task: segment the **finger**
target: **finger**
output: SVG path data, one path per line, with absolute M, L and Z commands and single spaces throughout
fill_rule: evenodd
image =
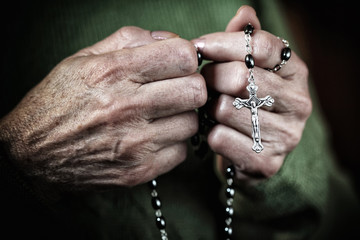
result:
M 135 186 L 136 185 L 147 182 L 163 174 L 168 172 L 174 168 L 185 160 L 187 155 L 187 147 L 186 142 L 181 142 L 163 148 L 153 154 L 148 156 L 141 165 L 136 167 L 132 169 L 118 170 L 110 169 L 110 173 L 114 172 L 118 174 L 107 174 L 114 177 L 110 180 L 110 184 L 115 185 Z M 118 177 L 121 176 L 121 178 Z
M 180 37 L 176 34 L 171 32 L 163 31 L 157 31 L 151 32 L 138 27 L 131 26 L 127 26 L 121 28 L 106 38 L 102 40 L 91 46 L 81 50 L 74 55 L 79 56 L 96 55 L 103 54 L 108 52 L 115 51 L 125 48 L 132 48 L 146 45 L 155 42 L 159 40 L 163 40 L 178 37 Z
M 139 88 L 139 92 L 138 96 L 141 107 L 141 112 L 140 112 L 145 119 L 155 119 L 193 110 L 202 106 L 206 103 L 207 99 L 206 83 L 202 75 L 196 73 L 186 77 L 172 79 L 160 81 L 158 81 L 143 85 Z
M 203 67 L 202 73 L 209 87 L 210 87 L 216 91 L 228 95 L 236 97 L 240 97 L 245 99 L 249 97 L 249 93 L 247 89 L 248 81 L 248 70 L 241 61 L 232 62 L 209 64 Z M 272 74 L 265 70 L 260 68 L 254 68 L 254 74 L 259 80 L 257 81 L 258 89 L 257 95 L 260 99 L 269 95 L 277 102 L 270 108 L 263 108 L 270 111 L 275 111 L 279 113 L 288 112 L 291 107 L 291 101 L 298 92 L 304 89 L 303 93 L 307 93 L 307 86 L 306 81 L 297 81 L 299 82 L 296 86 L 296 93 L 293 92 L 295 85 L 285 81 L 279 76 L 275 74 Z
M 233 165 L 235 168 L 235 178 L 239 180 L 244 181 L 255 184 L 259 182 L 259 180 L 262 180 L 263 176 L 258 176 L 255 174 L 250 174 L 245 172 L 236 165 L 229 160 L 218 154 L 217 153 L 215 157 L 216 159 L 216 167 L 220 173 L 221 172 L 224 173 L 229 166 Z
M 268 133 L 278 135 L 276 132 L 283 131 L 282 128 L 287 125 L 291 125 L 292 128 L 298 123 L 303 124 L 305 120 L 309 117 L 312 108 L 311 99 L 307 96 L 296 95 L 288 94 L 288 101 L 278 98 L 276 104 L 280 105 L 285 110 L 280 111 L 276 110 L 282 108 L 278 106 L 272 109 L 265 105 L 258 109 L 259 122 L 261 122 L 261 128 L 263 133 Z M 217 121 L 245 133 L 249 136 L 251 136 L 251 115 L 250 110 L 243 108 L 238 110 L 233 106 L 234 98 L 227 95 L 223 94 L 216 98 L 209 107 L 209 111 L 212 117 Z M 265 134 L 263 136 L 265 141 L 273 139 Z
M 265 147 L 261 154 L 256 153 L 250 149 L 252 145 L 252 139 L 245 135 L 233 129 L 221 124 L 219 124 L 212 129 L 208 136 L 208 142 L 213 151 L 230 160 L 236 166 L 236 170 L 247 174 L 248 175 L 267 178 L 275 174 L 281 167 L 283 160 L 283 156 L 273 157 L 272 148 Z
M 158 41 L 144 46 L 128 49 L 123 49 L 98 56 L 92 61 L 95 61 L 94 65 L 103 71 L 102 76 L 105 78 L 114 77 L 119 80 L 124 79 L 137 83 L 143 84 L 159 80 L 186 76 L 196 72 L 198 66 L 198 62 L 196 49 L 192 43 L 186 40 L 179 38 L 174 38 L 166 40 Z
M 204 77 L 208 86 L 218 92 L 234 96 L 240 96 L 246 92 L 246 87 L 248 83 L 247 79 L 249 75 L 248 69 L 243 62 L 239 61 L 233 61 L 231 62 L 217 63 L 213 63 L 207 64 L 201 69 L 201 73 Z M 257 73 L 255 68 L 254 72 Z
M 243 31 L 243 29 L 249 22 L 253 25 L 255 29 L 261 29 L 261 27 L 259 19 L 257 18 L 255 10 L 252 7 L 245 5 L 241 7 L 240 7 L 237 12 L 235 16 L 231 19 L 227 26 L 225 31 L 228 32 L 232 32 Z
M 205 59 L 221 62 L 234 61 L 244 61 L 245 57 L 247 54 L 245 45 L 244 32 L 240 32 L 213 33 L 203 36 L 192 42 L 196 45 L 200 45 L 199 51 Z M 252 36 L 251 44 L 253 51 L 252 55 L 253 55 L 255 61 L 255 65 L 262 68 L 271 68 L 281 62 L 281 51 L 285 46 L 282 41 L 270 33 L 260 30 L 255 30 Z M 281 76 L 288 78 L 294 75 L 298 69 L 299 65 L 305 65 L 296 54 L 292 52 L 292 55 L 285 66 L 280 71 L 276 72 Z
M 154 143 L 161 145 L 171 145 L 176 143 L 185 141 L 196 133 L 198 129 L 198 119 L 197 115 L 195 111 L 188 112 L 182 113 L 172 116 L 157 119 L 149 124 L 148 128 L 150 128 L 153 133 Z
M 273 153 L 277 155 L 290 152 L 299 142 L 301 138 L 303 130 L 305 126 L 305 121 L 309 115 L 309 113 L 305 113 L 304 109 L 309 107 L 295 106 L 299 108 L 295 111 L 284 114 L 269 112 L 264 110 L 265 108 L 258 109 L 258 124 L 260 136 L 264 145 L 271 148 Z M 215 102 L 209 112 L 212 117 L 219 123 L 229 127 L 251 138 L 252 138 L 252 131 L 253 127 L 252 122 L 251 113 L 249 109 L 241 109 L 237 110 L 232 106 L 233 98 L 226 95 L 221 95 Z
M 153 177 L 153 178 L 168 172 L 177 166 L 185 160 L 187 156 L 187 146 L 186 142 L 180 142 L 182 143 L 177 143 L 160 150 L 156 153 L 155 158 L 151 167 L 149 171 Z M 150 179 L 147 180 L 151 180 L 151 177 Z
M 216 99 L 210 111 L 211 116 L 218 122 L 229 127 L 234 129 L 240 132 L 249 137 L 252 137 L 252 127 L 251 114 L 250 110 L 245 108 L 239 110 L 235 109 L 232 103 L 235 100 L 231 97 L 226 95 L 222 95 L 217 99 Z M 261 134 L 263 142 L 269 142 L 278 141 L 273 138 L 279 136 L 279 132 L 285 126 L 290 125 L 287 118 L 278 114 L 266 111 L 262 109 L 258 109 L 259 125 L 261 130 Z

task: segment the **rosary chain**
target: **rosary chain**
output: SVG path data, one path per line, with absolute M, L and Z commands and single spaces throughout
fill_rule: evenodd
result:
M 282 49 L 281 56 L 281 62 L 273 67 L 274 68 L 266 68 L 268 71 L 273 73 L 279 71 L 285 64 L 286 66 L 287 61 L 289 60 L 291 56 L 291 52 L 290 45 L 288 41 L 282 38 L 278 37 L 276 37 L 280 40 L 281 40 L 285 47 L 285 48 Z
M 166 227 L 166 222 L 164 217 L 161 211 L 161 208 L 162 204 L 160 199 L 158 195 L 158 193 L 156 189 L 158 184 L 156 179 L 154 179 L 148 183 L 151 190 L 151 194 L 152 200 L 151 198 L 152 207 L 154 208 L 155 212 L 156 225 L 158 228 L 160 232 L 161 238 L 161 240 L 168 240 L 167 233 L 165 229 Z
M 251 44 L 251 40 L 252 40 L 251 34 L 253 31 L 253 29 L 249 29 L 249 31 L 245 31 L 245 37 L 244 35 L 245 40 L 245 44 L 247 55 L 247 56 L 253 60 L 253 59 L 252 55 L 253 51 Z M 253 67 L 249 68 L 248 69 L 249 73 L 248 82 L 251 84 L 255 84 L 254 73 Z
M 235 174 L 235 170 L 234 166 L 230 165 L 232 166 L 227 167 L 225 175 L 226 177 L 227 186 L 225 192 L 226 200 L 225 217 L 226 215 L 225 222 L 225 226 L 224 230 L 225 236 L 225 240 L 231 240 L 231 238 L 233 231 L 231 224 L 232 224 L 233 220 L 232 218 L 234 214 L 233 204 L 234 200 L 235 190 L 233 187 L 234 178 Z

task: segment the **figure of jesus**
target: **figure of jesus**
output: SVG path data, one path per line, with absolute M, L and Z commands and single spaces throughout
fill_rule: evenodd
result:
M 258 111 L 257 109 L 265 104 L 266 106 L 270 106 L 274 103 L 274 99 L 272 97 L 268 96 L 264 98 L 258 98 L 257 95 L 257 91 L 258 87 L 253 83 L 250 83 L 247 87 L 248 92 L 249 90 L 249 98 L 247 99 L 236 98 L 234 102 L 233 103 L 234 107 L 239 110 L 243 107 L 249 108 L 251 112 L 252 130 L 253 145 L 252 149 L 257 153 L 260 153 L 263 149 L 264 148 L 261 142 L 260 127 L 258 117 Z

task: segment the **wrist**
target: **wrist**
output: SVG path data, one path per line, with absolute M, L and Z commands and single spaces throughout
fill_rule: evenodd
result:
M 0 143 L 2 150 L 2 154 L 6 154 L 7 157 L 13 161 L 15 161 L 19 158 L 21 154 L 18 149 L 22 149 L 24 148 L 19 145 L 23 145 L 19 142 L 21 142 L 16 125 L 15 121 L 11 120 L 11 113 L 0 120 Z
M 57 198 L 58 192 L 53 186 L 38 179 L 24 170 L 27 169 L 31 169 L 31 166 L 25 166 L 29 162 L 29 152 L 24 140 L 23 140 L 27 130 L 22 131 L 21 123 L 14 117 L 12 112 L 0 120 L 0 160 L 1 170 L 4 174 L 3 175 L 10 181 L 17 184 L 21 189 L 21 190 L 29 193 L 37 198 L 47 201 L 50 199 L 52 201 Z

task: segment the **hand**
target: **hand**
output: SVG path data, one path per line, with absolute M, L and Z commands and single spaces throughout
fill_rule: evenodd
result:
M 209 146 L 220 155 L 219 168 L 223 168 L 231 163 L 235 165 L 237 179 L 253 182 L 259 179 L 269 178 L 278 172 L 282 165 L 285 157 L 300 142 L 305 123 L 311 112 L 312 106 L 307 84 L 308 70 L 303 61 L 294 53 L 286 65 L 278 72 L 272 73 L 264 69 L 274 66 L 280 62 L 280 54 L 285 45 L 272 34 L 261 30 L 259 21 L 256 16 L 255 11 L 251 8 L 246 6 L 239 9 L 238 14 L 229 22 L 226 32 L 209 34 L 193 41 L 198 47 L 204 58 L 215 61 L 203 67 L 202 73 L 209 87 L 220 94 L 211 104 L 210 109 L 211 116 L 219 123 L 212 129 L 208 136 Z M 253 56 L 255 60 L 254 77 L 259 89 L 257 93 L 258 97 L 264 97 L 269 95 L 275 99 L 273 106 L 258 108 L 258 112 L 261 129 L 261 134 L 264 150 L 258 154 L 251 150 L 253 144 L 252 135 L 251 114 L 248 109 L 236 110 L 232 104 L 235 97 L 248 98 L 250 93 L 246 90 L 248 74 L 248 69 L 245 65 L 244 60 L 246 53 L 244 34 L 242 30 L 249 22 L 256 28 L 252 36 Z M 223 158 L 228 159 L 224 163 Z
M 25 174 L 38 180 L 69 188 L 84 189 L 98 187 L 123 185 L 130 186 L 148 181 L 172 169 L 186 158 L 186 147 L 185 140 L 197 132 L 197 115 L 193 110 L 205 104 L 207 97 L 206 87 L 203 77 L 197 73 L 197 54 L 193 44 L 169 32 L 151 32 L 135 27 L 124 27 L 104 40 L 75 54 L 59 63 L 42 82 L 33 89 L 12 112 L 0 122 L 0 140 L 8 145 L 12 157 Z

